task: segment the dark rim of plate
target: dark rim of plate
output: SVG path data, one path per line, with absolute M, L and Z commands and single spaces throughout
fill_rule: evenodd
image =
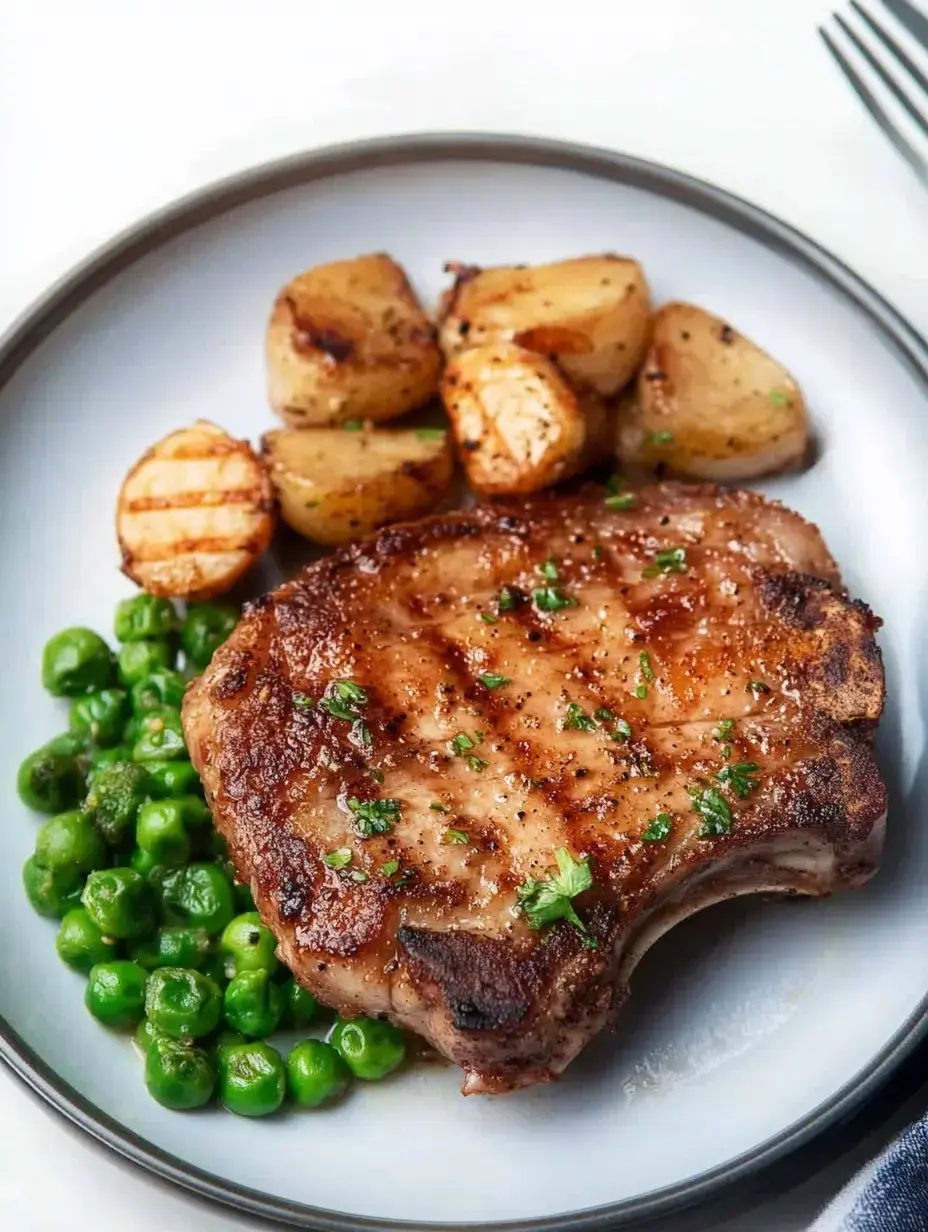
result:
M 0 388 L 49 334 L 96 291 L 132 263 L 177 236 L 240 205 L 286 189 L 352 171 L 400 165 L 467 160 L 558 168 L 629 186 L 681 203 L 760 242 L 827 284 L 866 317 L 888 347 L 928 389 L 928 344 L 884 299 L 841 262 L 806 236 L 745 200 L 681 172 L 628 155 L 560 141 L 511 135 L 426 133 L 361 141 L 300 153 L 226 178 L 180 199 L 115 237 L 53 286 L 17 320 L 0 341 Z M 661 1190 L 597 1208 L 551 1217 L 489 1224 L 429 1223 L 374 1219 L 328 1211 L 261 1193 L 191 1166 L 119 1124 L 61 1079 L 0 1015 L 0 1056 L 30 1088 L 70 1121 L 127 1160 L 192 1192 L 247 1213 L 288 1225 L 337 1232 L 414 1228 L 526 1232 L 601 1232 L 722 1198 L 750 1189 L 754 1200 L 794 1183 L 823 1161 L 820 1142 L 852 1119 L 859 1126 L 863 1101 L 879 1104 L 891 1075 L 895 1076 L 928 1033 L 928 997 L 877 1056 L 848 1084 L 778 1135 L 718 1167 Z M 800 1147 L 805 1164 L 795 1165 Z

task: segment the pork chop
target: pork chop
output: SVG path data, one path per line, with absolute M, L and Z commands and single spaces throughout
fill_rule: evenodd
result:
M 753 493 L 665 483 L 607 503 L 601 489 L 484 506 L 395 527 L 336 552 L 255 603 L 184 700 L 185 731 L 215 819 L 288 967 L 320 1000 L 347 1015 L 382 1015 L 422 1036 L 465 1070 L 464 1093 L 502 1091 L 554 1078 L 615 1013 L 639 956 L 669 926 L 707 904 L 756 890 L 817 895 L 862 884 L 876 869 L 887 805 L 871 742 L 885 696 L 875 616 L 847 596 L 818 531 L 794 513 Z

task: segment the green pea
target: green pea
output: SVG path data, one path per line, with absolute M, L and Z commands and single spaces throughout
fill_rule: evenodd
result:
M 147 973 L 133 961 L 117 960 L 96 965 L 91 969 L 85 994 L 85 1006 L 104 1025 L 115 1028 L 134 1026 L 142 1016 L 145 1000 Z
M 120 862 L 117 866 L 127 866 L 146 879 L 150 878 L 154 871 L 162 867 L 150 851 L 142 848 L 136 847 L 130 854 L 127 863 Z
M 247 1043 L 246 1039 L 240 1032 L 225 1028 L 217 1033 L 215 1040 L 215 1044 L 217 1051 L 221 1049 Z
M 58 735 L 49 740 L 44 748 L 57 755 L 66 756 L 73 756 L 81 762 L 86 763 L 88 758 L 88 742 L 85 735 L 72 732 L 69 730 Z
M 214 1061 L 204 1049 L 184 1045 L 174 1039 L 155 1037 L 147 1050 L 145 1066 L 145 1084 L 150 1095 L 159 1103 L 173 1110 L 188 1110 L 204 1106 L 211 1099 L 216 1083 L 216 1070 Z
M 94 823 L 109 844 L 118 845 L 124 842 L 132 832 L 138 810 L 148 797 L 150 785 L 149 777 L 143 766 L 127 762 L 115 762 L 99 768 L 95 773 L 84 804 L 84 812 Z
M 128 697 L 124 690 L 109 688 L 77 698 L 72 703 L 69 710 L 69 727 L 73 733 L 86 736 L 92 744 L 101 747 L 113 746 L 119 743 L 128 713 Z
M 204 930 L 185 926 L 168 926 L 160 929 L 155 937 L 137 946 L 132 952 L 132 958 L 149 971 L 162 967 L 180 967 L 200 970 L 211 953 L 212 947 L 209 936 Z
M 186 747 L 181 716 L 177 711 L 164 708 L 144 717 L 139 724 L 139 735 L 133 747 L 133 759 L 137 762 L 172 760 L 189 760 Z
M 341 1055 L 330 1045 L 318 1039 L 307 1039 L 297 1044 L 290 1052 L 287 1059 L 287 1075 L 289 1092 L 297 1106 L 304 1108 L 314 1108 L 340 1095 L 346 1090 L 351 1078 L 351 1072 Z
M 108 936 L 130 940 L 141 939 L 154 929 L 154 915 L 152 893 L 148 882 L 133 869 L 119 867 L 91 872 L 85 884 L 81 900 L 93 922 Z
M 71 908 L 80 905 L 84 879 L 73 870 L 52 870 L 41 866 L 32 855 L 24 864 L 22 876 L 24 888 L 29 902 L 37 913 L 48 918 L 63 918 Z
M 207 1035 L 215 1029 L 222 1015 L 222 995 L 219 987 L 207 976 L 196 970 L 177 967 L 160 967 L 151 974 L 148 983 L 145 1006 L 146 1016 L 156 1028 L 175 1038 L 195 1038 Z
M 105 845 L 101 836 L 91 821 L 79 811 L 70 811 L 49 819 L 39 829 L 36 840 L 35 857 L 39 864 L 54 871 L 70 870 L 79 873 L 87 873 L 107 863 Z
M 252 1041 L 247 1043 L 222 1047 L 218 1053 L 219 1083 L 220 1100 L 229 1111 L 241 1116 L 258 1117 L 271 1114 L 282 1105 L 286 1092 L 286 1073 L 283 1060 L 276 1050 L 262 1041 Z
M 121 601 L 117 606 L 114 623 L 115 636 L 122 644 L 151 639 L 165 639 L 178 628 L 179 622 L 175 608 L 169 600 L 142 593 Z
M 145 677 L 131 688 L 131 702 L 132 710 L 135 715 L 140 715 L 165 706 L 179 709 L 183 700 L 186 681 L 182 674 L 172 669 L 162 668 Z
M 166 640 L 128 642 L 121 646 L 117 658 L 118 679 L 125 688 L 131 688 L 159 670 L 171 667 L 173 658 L 171 647 Z
M 151 794 L 156 798 L 184 796 L 192 794 L 202 794 L 202 786 L 199 776 L 191 763 L 187 760 L 146 760 L 145 766 L 151 778 Z
M 285 1006 L 284 1013 L 284 1022 L 288 1026 L 300 1029 L 309 1025 L 316 1018 L 319 1008 L 318 1001 L 311 992 L 296 981 L 292 975 L 282 985 Z
M 217 952 L 213 951 L 207 955 L 202 964 L 200 969 L 214 981 L 220 988 L 224 988 L 228 981 L 225 972 L 224 962 L 221 955 Z
M 280 965 L 275 955 L 276 939 L 271 931 L 264 925 L 257 912 L 249 912 L 237 916 L 226 926 L 220 939 L 220 953 L 224 956 L 227 975 L 230 979 L 243 972 L 263 969 L 272 975 Z
M 35 811 L 48 814 L 59 813 L 79 805 L 84 794 L 85 782 L 80 762 L 73 754 L 55 752 L 47 745 L 23 759 L 17 774 L 17 791 L 23 803 Z
M 146 803 L 139 809 L 136 826 L 136 840 L 138 847 L 149 854 L 154 862 L 172 866 L 185 864 L 189 858 L 191 848 L 190 839 L 185 826 L 184 809 L 181 801 L 166 799 Z
M 226 641 L 238 623 L 239 615 L 234 609 L 226 606 L 205 603 L 189 605 L 181 629 L 181 644 L 188 661 L 193 667 L 203 670 L 208 666 L 216 649 Z
M 117 948 L 116 942 L 102 933 L 83 907 L 74 907 L 64 915 L 56 938 L 56 949 L 62 960 L 71 968 L 85 974 L 95 965 L 107 962 L 116 956 Z
M 403 1034 L 389 1022 L 371 1018 L 361 1018 L 352 1020 L 338 1019 L 328 1039 L 334 1049 L 340 1053 L 355 1077 L 366 1080 L 379 1080 L 397 1068 L 403 1060 L 405 1052 L 405 1042 Z
M 157 1028 L 146 1018 L 142 1018 L 138 1025 L 133 1040 L 145 1058 L 155 1039 L 167 1039 L 171 1038 Z
M 107 643 L 94 632 L 86 628 L 75 627 L 67 629 L 53 636 L 45 645 L 42 658 L 42 681 L 45 688 L 55 696 L 76 697 L 106 688 L 114 679 L 113 656 Z
M 92 783 L 95 776 L 103 767 L 120 762 L 131 763 L 131 749 L 122 744 L 103 749 L 97 748 L 91 753 L 87 772 L 88 784 Z
M 223 1004 L 224 1015 L 228 1025 L 248 1037 L 264 1037 L 271 1034 L 278 1026 L 284 1010 L 284 996 L 279 986 L 273 983 L 266 969 L 244 971 L 234 977 L 225 989 Z
M 231 882 L 226 874 L 214 864 L 198 861 L 164 876 L 162 887 L 162 899 L 166 914 L 176 922 L 202 928 L 212 934 L 220 933 L 234 916 L 234 902 Z

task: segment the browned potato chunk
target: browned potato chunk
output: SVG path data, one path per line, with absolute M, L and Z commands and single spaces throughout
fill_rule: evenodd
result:
M 650 334 L 651 302 L 642 267 L 633 259 L 606 254 L 530 267 L 450 267 L 458 273 L 454 285 L 444 298 L 439 340 L 446 357 L 453 357 L 468 347 L 507 340 L 554 359 L 573 384 L 608 397 L 623 387 L 634 375 L 643 358 Z
M 449 491 L 453 477 L 454 459 L 448 431 L 433 428 L 352 430 L 319 428 L 307 430 L 281 429 L 264 434 L 262 446 L 280 502 L 283 520 L 299 533 L 321 545 L 343 544 L 386 524 L 417 517 L 432 510 Z
M 267 330 L 266 345 L 269 396 L 272 407 L 292 426 L 303 427 L 338 423 L 353 419 L 389 420 L 426 403 L 436 393 L 441 364 L 434 328 L 423 311 L 401 267 L 384 253 L 314 267 L 291 281 L 277 297 Z
M 276 507 L 266 470 L 247 442 L 235 439 L 213 424 L 201 420 L 162 439 L 138 461 L 125 478 L 118 498 L 117 533 L 123 560 L 123 571 L 150 593 L 165 597 L 204 599 L 223 593 L 244 575 L 269 545 L 276 523 Z
M 740 481 L 796 466 L 805 458 L 809 438 L 808 416 L 801 391 L 788 371 L 758 346 L 708 311 L 677 301 L 663 306 L 655 316 L 653 341 L 637 383 L 636 396 L 625 403 L 619 413 L 617 451 L 623 462 L 631 468 L 660 469 L 684 477 L 722 481 Z
M 606 415 L 600 399 L 590 398 L 590 405 L 572 388 L 552 361 L 512 343 L 501 342 L 465 350 L 447 365 L 441 388 L 470 486 L 480 494 L 531 493 L 577 473 L 601 447 Z

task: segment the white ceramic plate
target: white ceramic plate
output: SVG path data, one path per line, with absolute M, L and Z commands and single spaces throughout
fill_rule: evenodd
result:
M 5 819 L 0 835 L 0 1008 L 4 1055 L 42 1094 L 116 1149 L 192 1188 L 287 1221 L 344 1229 L 372 1219 L 412 1223 L 524 1221 L 533 1227 L 603 1228 L 703 1196 L 801 1143 L 852 1108 L 911 1047 L 919 1034 L 928 978 L 928 822 L 922 754 L 928 677 L 921 641 L 928 461 L 925 344 L 836 260 L 755 209 L 673 172 L 605 153 L 517 140 L 439 138 L 377 143 L 301 157 L 206 191 L 122 237 L 33 309 L 0 350 L 0 619 L 6 640 L 0 750 Z M 821 902 L 742 901 L 712 910 L 661 941 L 638 970 L 617 1033 L 595 1041 L 559 1084 L 499 1099 L 461 1098 L 453 1069 L 423 1068 L 357 1091 L 338 1109 L 251 1123 L 220 1112 L 174 1115 L 147 1098 L 134 1049 L 100 1029 L 82 1007 L 82 982 L 55 957 L 52 925 L 33 916 L 20 889 L 20 866 L 33 847 L 36 822 L 17 802 L 12 785 L 19 758 L 66 725 L 62 708 L 39 689 L 38 660 L 45 637 L 71 623 L 109 630 L 115 602 L 133 588 L 118 574 L 113 505 L 124 470 L 155 438 L 202 415 L 252 439 L 273 424 L 264 393 L 262 333 L 273 295 L 294 273 L 318 262 L 382 248 L 395 255 L 430 302 L 443 284 L 443 261 L 532 262 L 603 250 L 632 253 L 643 262 L 657 298 L 684 297 L 724 315 L 786 363 L 804 386 L 822 445 L 810 472 L 764 486 L 821 526 L 851 589 L 881 613 L 890 700 L 880 734 L 881 759 L 893 796 L 885 868 L 866 891 Z

